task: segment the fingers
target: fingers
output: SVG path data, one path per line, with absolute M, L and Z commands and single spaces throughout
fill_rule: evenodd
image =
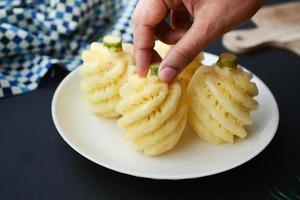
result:
M 190 7 L 195 18 L 193 23 L 189 30 L 185 34 L 167 54 L 161 62 L 158 75 L 162 81 L 168 83 L 172 81 L 178 73 L 179 73 L 199 54 L 201 50 L 218 37 L 225 32 L 239 24 L 254 14 L 258 8 L 261 0 L 248 1 L 238 0 L 233 1 L 231 0 L 222 0 L 222 3 L 215 1 L 207 1 L 203 4 L 199 4 L 199 7 Z M 178 14 L 174 13 L 175 20 Z M 235 6 L 239 4 L 239 8 Z M 190 1 L 192 4 L 194 1 Z
M 154 0 L 140 0 L 134 13 L 133 19 L 134 41 L 134 48 L 138 74 L 142 76 L 145 76 L 152 61 L 160 58 L 153 49 L 155 36 L 157 33 L 157 37 L 163 41 L 170 44 L 177 43 L 167 54 L 160 64 L 159 76 L 161 80 L 167 83 L 173 80 L 176 75 L 195 58 L 200 51 L 211 42 L 225 32 L 253 15 L 260 6 L 263 0 L 253 0 L 249 1 L 239 0 L 234 1 L 230 0 L 208 1 L 210 0 L 196 1 L 192 0 L 178 1 Z M 172 27 L 171 27 L 163 21 L 169 9 L 175 10 L 171 13 Z M 186 11 L 186 9 L 195 17 L 192 26 L 187 22 L 191 18 Z M 184 1 L 184 6 L 179 3 Z M 185 30 L 190 27 L 188 31 Z
M 200 19 L 195 20 L 191 27 L 186 33 L 167 54 L 162 61 L 160 65 L 160 69 L 158 74 L 160 79 L 164 82 L 168 83 L 172 81 L 176 76 L 179 73 L 197 56 L 204 47 L 214 39 L 221 34 L 222 30 L 214 18 L 209 18 L 209 13 L 202 15 Z
M 157 25 L 155 34 L 158 39 L 167 44 L 175 44 L 179 39 L 183 37 L 184 34 L 186 33 L 187 29 L 181 28 L 175 29 L 173 30 L 169 24 L 167 22 L 163 21 Z
M 153 53 L 153 49 L 155 37 L 155 27 L 164 19 L 167 12 L 167 8 L 163 1 L 153 0 L 140 0 L 134 12 L 133 19 L 134 48 L 135 58 L 136 59 L 137 71 L 140 76 L 144 76 L 147 74 L 150 63 L 151 64 Z
M 190 14 L 187 10 L 172 10 L 170 14 L 171 18 L 171 25 L 173 29 L 179 28 L 183 28 L 187 29 L 192 25 L 193 19 Z

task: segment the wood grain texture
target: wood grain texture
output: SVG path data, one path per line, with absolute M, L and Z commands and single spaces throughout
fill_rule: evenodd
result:
M 223 40 L 223 45 L 228 49 L 236 53 L 243 53 L 265 46 L 270 46 L 287 49 L 299 55 L 300 55 L 300 2 L 298 1 L 296 2 L 283 3 L 270 6 L 265 6 L 251 19 L 253 23 L 257 26 L 256 28 L 232 31 L 224 35 Z

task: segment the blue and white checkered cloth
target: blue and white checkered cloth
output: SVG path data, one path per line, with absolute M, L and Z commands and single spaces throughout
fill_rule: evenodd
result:
M 53 65 L 60 65 L 64 67 L 68 70 L 73 70 L 81 64 L 80 54 L 93 41 L 99 41 L 104 34 L 111 33 L 122 36 L 124 42 L 132 42 L 132 32 L 130 28 L 131 15 L 138 0 L 2 0 L 0 3 L 0 97 L 6 97 L 31 91 L 37 88 L 41 79 Z

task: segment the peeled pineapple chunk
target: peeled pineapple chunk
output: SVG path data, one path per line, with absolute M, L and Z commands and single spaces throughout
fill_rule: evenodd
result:
M 187 106 L 184 91 L 180 82 L 176 81 L 169 85 L 161 82 L 157 76 L 149 73 L 149 75 L 145 78 L 141 78 L 136 75 L 129 76 L 128 82 L 121 87 L 120 93 L 121 99 L 117 106 L 117 110 L 122 116 L 116 124 L 125 130 L 125 137 L 129 139 L 132 143 L 134 148 L 146 155 L 153 156 L 161 154 L 171 149 L 175 146 L 182 134 L 186 124 L 187 118 Z
M 257 101 L 253 97 L 257 95 L 258 91 L 255 83 L 251 82 L 252 75 L 246 72 L 236 64 L 236 57 L 226 54 L 227 55 L 221 54 L 219 61 L 215 65 L 209 66 L 204 66 L 196 71 L 189 84 L 187 90 L 189 110 L 188 119 L 193 128 L 202 139 L 215 144 L 226 143 L 224 142 L 233 143 L 235 137 L 244 138 L 247 136 L 247 132 L 244 127 L 246 125 L 251 125 L 253 121 L 250 115 L 250 112 L 256 109 L 258 105 Z
M 198 68 L 202 66 L 202 62 L 204 58 L 204 53 L 202 51 L 180 74 L 179 73 L 178 79 L 186 88 L 188 84 L 194 73 Z M 166 44 L 158 40 L 155 41 L 155 46 L 154 48 L 162 58 L 165 57 L 165 56 L 172 46 Z
M 120 115 L 116 110 L 116 106 L 120 99 L 119 90 L 122 84 L 126 81 L 128 74 L 129 68 L 134 65 L 133 53 L 133 48 L 131 44 L 122 44 L 122 48 L 117 47 L 120 49 L 116 52 L 114 48 L 108 48 L 101 43 L 95 42 L 91 44 L 90 49 L 83 52 L 82 55 L 83 64 L 80 68 L 79 73 L 82 78 L 80 86 L 83 93 L 83 98 L 87 103 L 89 107 L 91 112 L 103 117 L 109 117 L 107 118 L 116 117 Z M 112 39 L 110 35 L 108 39 Z M 116 44 L 119 41 L 115 41 Z

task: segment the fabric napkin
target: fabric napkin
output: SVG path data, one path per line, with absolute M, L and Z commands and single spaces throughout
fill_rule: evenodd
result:
M 130 25 L 131 15 L 138 0 L 5 0 L 0 1 L 0 98 L 6 97 L 31 91 L 37 88 L 41 79 L 53 65 L 59 65 L 70 71 L 81 65 L 80 53 L 92 42 L 100 40 L 104 34 L 110 33 L 122 36 L 124 42 L 132 42 L 132 32 Z

